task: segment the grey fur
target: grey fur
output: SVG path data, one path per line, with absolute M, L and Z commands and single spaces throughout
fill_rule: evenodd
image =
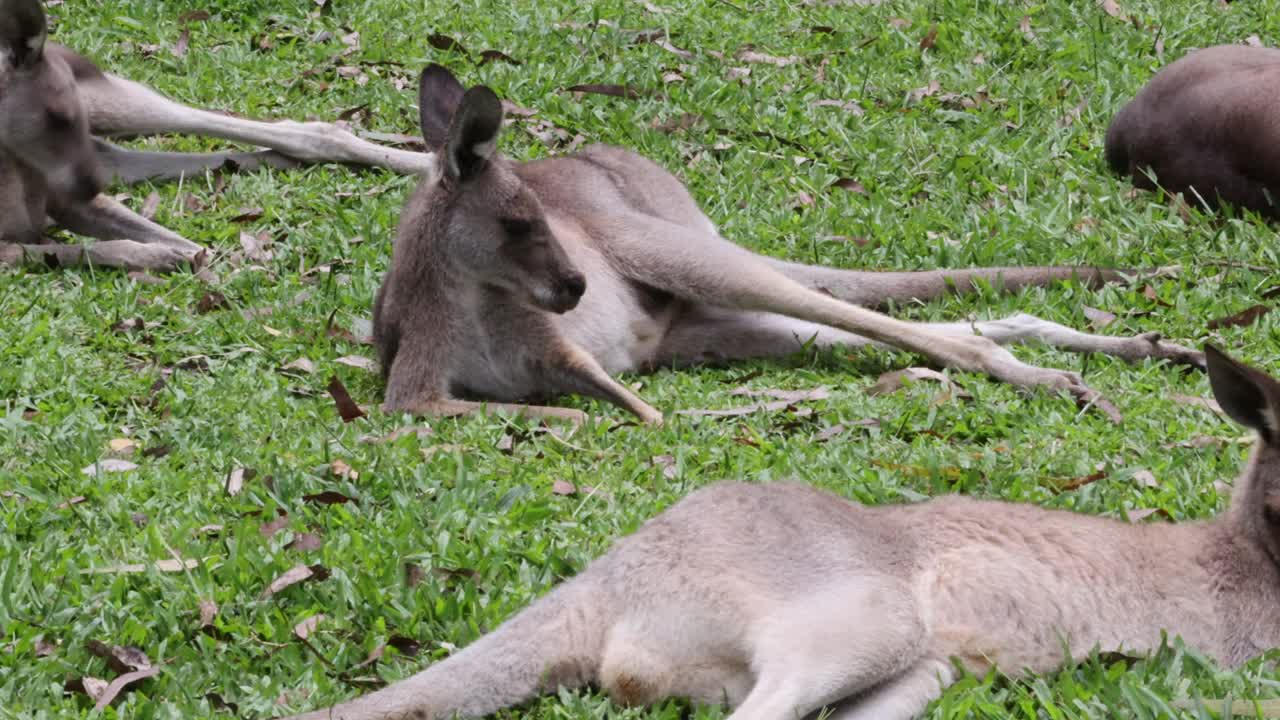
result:
M 1079 267 L 987 268 L 906 273 L 863 272 L 803 265 L 762 257 L 723 239 L 677 178 L 645 158 L 617 147 L 593 146 L 575 155 L 516 164 L 492 152 L 501 109 L 487 87 L 466 91 L 446 69 L 434 65 L 423 73 L 420 89 L 424 134 L 444 155 L 438 172 L 425 176 L 403 210 L 391 262 L 375 303 L 374 330 L 387 380 L 386 409 L 445 416 L 480 409 L 479 397 L 528 413 L 582 418 L 576 410 L 506 404 L 574 392 L 605 399 L 649 422 L 661 422 L 663 416 L 611 376 L 616 373 L 717 360 L 787 355 L 812 340 L 816 345 L 877 343 L 921 353 L 940 365 L 985 373 L 1012 384 L 1065 390 L 1086 403 L 1098 397 L 1077 374 L 1022 364 L 1000 344 L 1036 339 L 1073 350 L 1102 352 L 1133 360 L 1154 357 L 1201 365 L 1200 352 L 1162 341 L 1155 333 L 1126 338 L 1089 335 L 1027 315 L 972 323 L 920 324 L 896 320 L 860 306 L 927 299 L 969 290 L 976 278 L 1010 289 L 1077 276 L 1095 282 L 1116 277 L 1117 272 Z

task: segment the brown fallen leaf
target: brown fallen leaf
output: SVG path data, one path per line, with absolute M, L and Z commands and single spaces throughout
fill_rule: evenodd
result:
M 1113 0 L 1099 0 L 1098 4 L 1104 11 L 1108 15 L 1115 18 L 1125 19 L 1124 14 L 1118 4 Z
M 427 41 L 433 48 L 444 51 L 453 51 L 463 55 L 469 54 L 465 47 L 455 39 L 449 36 L 438 33 L 432 33 L 427 37 Z
M 1207 329 L 1214 330 L 1227 327 L 1244 327 L 1254 324 L 1257 320 L 1270 311 L 1271 307 L 1261 304 L 1256 304 L 1244 310 L 1234 314 L 1209 320 L 1206 324 Z
M 330 464 L 330 472 L 336 477 L 348 480 L 359 480 L 359 472 L 352 468 L 352 466 L 342 459 L 334 459 Z
M 738 60 L 744 62 L 762 64 L 769 64 L 778 67 L 784 67 L 801 62 L 803 58 L 793 55 L 783 57 L 771 55 L 754 51 L 750 49 L 744 49 L 737 52 L 734 57 Z
M 923 51 L 931 49 L 935 46 L 938 31 L 938 27 L 937 23 L 931 23 L 929 29 L 919 42 L 919 49 Z
M 85 676 L 78 678 L 70 679 L 64 685 L 64 689 L 69 692 L 76 692 L 84 694 L 95 702 L 103 697 L 110 683 L 105 680 L 89 676 Z
M 884 373 L 866 391 L 868 395 L 877 396 L 894 392 L 906 386 L 908 382 L 917 382 L 926 380 L 939 382 L 946 388 L 953 388 L 956 396 L 965 399 L 969 399 L 973 397 L 945 374 L 929 368 L 914 367 Z
M 87 569 L 80 571 L 86 574 L 129 574 L 142 573 L 152 570 L 160 572 L 178 572 L 198 567 L 199 561 L 192 559 L 166 559 L 148 563 L 121 564 Z
M 594 94 L 598 94 L 629 99 L 637 99 L 642 97 L 642 93 L 634 88 L 626 85 L 612 84 L 580 84 L 565 88 L 565 92 Z
M 112 680 L 95 702 L 95 710 L 100 711 L 110 705 L 126 687 L 141 680 L 152 677 L 159 673 L 159 667 L 151 667 L 144 669 L 138 670 L 120 675 Z
M 354 402 L 345 387 L 336 375 L 330 378 L 327 389 L 334 401 L 338 412 L 344 423 L 348 423 L 365 416 L 365 412 Z
M 1117 319 L 1116 315 L 1112 313 L 1087 306 L 1083 306 L 1083 312 L 1093 328 L 1099 330 L 1105 328 Z
M 267 599 L 295 584 L 313 579 L 322 580 L 330 574 L 327 568 L 319 564 L 310 565 L 298 564 L 276 577 L 260 595 L 260 599 Z
M 181 13 L 177 18 L 179 25 L 188 25 L 209 20 L 212 15 L 206 10 L 194 10 Z
M 1159 515 L 1166 519 L 1172 519 L 1167 510 L 1160 508 L 1144 508 L 1124 511 L 1127 522 L 1136 523 L 1154 515 Z
M 190 38 L 190 30 L 185 28 L 180 31 L 180 35 L 174 45 L 170 50 L 171 54 L 178 59 L 185 57 L 189 46 Z
M 53 655 L 58 651 L 58 644 L 49 641 L 43 637 L 40 637 L 35 640 L 33 649 L 36 657 L 48 657 Z
M 908 28 L 913 24 L 911 20 L 899 17 L 890 17 L 887 22 L 892 27 L 900 30 Z
M 1024 15 L 1019 22 L 1019 29 L 1026 40 L 1031 41 L 1036 40 L 1036 35 L 1031 27 L 1031 19 L 1028 15 Z
M 211 312 L 218 309 L 223 309 L 229 307 L 229 303 L 223 294 L 215 291 L 206 293 L 198 300 L 196 307 L 197 313 L 203 314 Z
M 333 361 L 336 363 L 372 372 L 377 372 L 378 368 L 376 361 L 366 357 L 350 355 L 337 358 Z
M 229 496 L 236 496 L 242 491 L 244 482 L 251 479 L 256 476 L 256 470 L 244 468 L 236 468 L 229 472 L 224 485 L 224 489 Z
M 866 189 L 858 180 L 852 178 L 842 177 L 833 182 L 830 187 L 844 190 L 850 192 L 865 195 L 869 194 Z
M 553 494 L 561 496 L 573 496 L 577 491 L 576 486 L 570 482 L 562 479 L 558 479 L 553 482 L 552 489 Z
M 107 661 L 109 667 L 116 673 L 124 673 L 151 667 L 155 665 L 141 649 L 134 646 L 124 646 L 110 645 L 91 639 L 85 642 L 85 647 L 90 653 Z
M 305 619 L 295 625 L 293 629 L 294 635 L 302 640 L 308 639 L 318 626 L 325 618 L 325 614 L 316 614 Z
M 692 113 L 684 113 L 661 122 L 656 116 L 649 127 L 664 133 L 669 133 L 686 130 L 692 127 L 702 121 L 702 116 Z
M 804 191 L 800 191 L 794 196 L 789 203 L 790 207 L 798 212 L 807 207 L 813 206 L 815 202 L 813 197 L 808 193 Z
M 674 479 L 678 473 L 677 461 L 672 455 L 658 455 L 651 458 L 651 466 L 661 469 L 663 477 L 667 479 Z
M 352 503 L 358 504 L 358 500 L 354 498 L 335 491 L 323 491 L 319 493 L 309 494 L 305 494 L 301 497 L 304 502 L 322 505 L 330 505 Z
M 140 215 L 149 220 L 153 220 L 161 202 L 161 195 L 157 192 L 151 192 L 144 201 L 139 211 Z
M 1207 409 L 1220 414 L 1224 414 L 1224 410 L 1215 399 L 1203 397 L 1178 394 L 1172 394 L 1167 397 L 1178 404 Z
M 478 65 L 482 66 L 490 62 L 504 62 L 516 66 L 521 66 L 523 62 L 503 52 L 493 49 L 488 49 L 481 52 Z
M 908 94 L 908 98 L 913 101 L 918 101 L 926 97 L 932 96 L 938 93 L 941 89 L 940 82 L 936 80 L 931 80 L 927 85 L 911 90 Z
M 1146 469 L 1140 469 L 1133 473 L 1133 480 L 1143 487 L 1154 488 L 1158 488 L 1160 484 L 1152 472 Z
M 406 562 L 404 565 L 405 583 L 407 587 L 415 587 L 423 582 L 426 578 L 428 574 L 426 570 L 419 565 L 414 563 Z
M 1254 34 L 1256 35 L 1251 35 L 1244 39 L 1244 44 L 1255 47 L 1263 47 L 1264 45 L 1258 35 Z
M 675 414 L 693 417 L 737 417 L 758 412 L 774 412 L 791 408 L 799 401 L 821 399 L 826 396 L 824 390 L 813 397 L 790 400 L 780 400 L 720 410 L 692 409 L 678 410 Z M 812 413 L 810 409 L 796 409 L 798 415 L 805 415 Z
M 1172 307 L 1171 304 L 1161 299 L 1155 288 L 1152 285 L 1148 284 L 1143 287 L 1142 295 L 1148 300 L 1161 307 Z
M 403 655 L 407 657 L 415 657 L 419 652 L 421 647 L 421 643 L 414 639 L 398 635 L 394 635 L 387 640 L 387 645 L 394 648 Z
M 291 541 L 286 545 L 286 549 L 301 552 L 309 552 L 321 549 L 323 546 L 323 541 L 319 534 L 312 533 L 300 533 Z
M 134 440 L 130 438 L 116 438 L 109 441 L 108 446 L 109 453 L 118 458 L 125 458 L 133 455 L 138 447 L 138 443 Z
M 316 369 L 315 363 L 306 357 L 301 357 L 281 367 L 282 372 L 290 370 L 308 374 L 313 374 Z
M 204 628 L 212 626 L 218 613 L 218 606 L 212 599 L 201 599 L 198 604 L 200 616 L 200 627 Z
M 268 539 L 287 526 L 291 522 L 288 514 L 284 512 L 280 512 L 277 517 L 259 527 L 259 532 L 263 537 Z

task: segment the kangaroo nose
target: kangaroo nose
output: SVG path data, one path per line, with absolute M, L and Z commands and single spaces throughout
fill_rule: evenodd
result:
M 579 299 L 585 293 L 586 285 L 585 277 L 580 273 L 575 273 L 566 277 L 562 282 L 563 291 L 575 299 Z

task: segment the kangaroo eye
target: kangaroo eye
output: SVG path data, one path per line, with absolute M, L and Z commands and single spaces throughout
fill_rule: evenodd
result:
M 512 237 L 521 237 L 529 235 L 532 230 L 532 223 L 526 220 L 506 218 L 501 220 L 502 227 L 507 234 Z

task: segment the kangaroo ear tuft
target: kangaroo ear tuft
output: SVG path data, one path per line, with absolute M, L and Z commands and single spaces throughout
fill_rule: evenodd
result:
M 493 91 L 483 86 L 476 86 L 467 91 L 462 98 L 448 131 L 448 139 L 445 149 L 445 174 L 462 180 L 466 180 L 480 173 L 496 151 L 497 136 L 501 128 L 503 113 L 501 102 Z
M 464 96 L 464 87 L 449 70 L 439 64 L 431 64 L 425 68 L 420 78 L 419 89 L 420 120 L 426 146 L 433 151 L 440 151 L 446 145 L 450 124 Z
M 39 0 L 0 0 L 0 61 L 13 68 L 26 68 L 36 65 L 43 57 L 44 46 L 47 36 L 47 23 L 44 10 Z
M 1239 423 L 1256 430 L 1267 444 L 1280 444 L 1280 383 L 1268 375 L 1231 357 L 1211 344 L 1206 344 L 1204 348 L 1208 373 L 1213 394 L 1228 416 Z

